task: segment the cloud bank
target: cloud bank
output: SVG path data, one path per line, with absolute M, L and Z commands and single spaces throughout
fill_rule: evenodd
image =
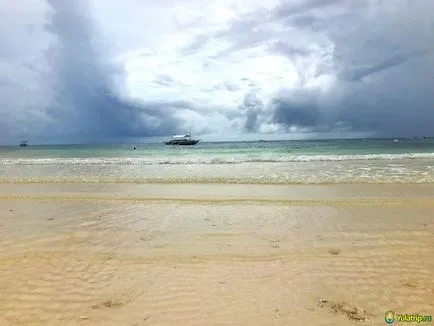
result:
M 255 0 L 207 2 L 179 0 L 147 1 L 128 0 L 114 3 L 98 0 L 38 0 L 29 4 L 23 0 L 18 0 L 12 5 L 0 4 L 0 16 L 4 24 L 0 25 L 0 117 L 1 143 L 14 143 L 23 138 L 46 142 L 120 141 L 148 137 L 163 136 L 189 130 L 205 139 L 292 138 L 366 136 L 388 137 L 430 135 L 434 124 L 434 23 L 433 1 L 327 0 L 270 1 L 266 4 Z

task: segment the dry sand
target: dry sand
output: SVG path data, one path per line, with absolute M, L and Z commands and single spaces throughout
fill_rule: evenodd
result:
M 347 185 L 313 186 L 201 185 L 33 184 L 2 184 L 0 190 L 0 325 L 284 325 L 385 325 L 384 314 L 388 309 L 403 313 L 434 314 L 434 185 Z

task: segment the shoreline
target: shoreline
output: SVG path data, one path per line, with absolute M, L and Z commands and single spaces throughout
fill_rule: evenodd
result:
M 224 178 L 216 180 L 212 179 L 203 179 L 187 180 L 181 179 L 171 180 L 169 179 L 165 180 L 157 179 L 153 180 L 149 179 L 143 180 L 129 180 L 125 179 L 113 180 L 83 180 L 67 179 L 63 180 L 55 179 L 41 179 L 35 180 L 28 178 L 30 179 L 0 179 L 0 185 L 16 184 L 21 185 L 30 185 L 34 184 L 49 185 L 61 184 L 68 185 L 77 185 L 81 184 L 86 185 L 97 185 L 101 184 L 116 185 L 118 184 L 123 185 L 180 185 L 218 185 L 265 186 L 330 186 L 353 185 L 427 185 L 432 185 L 434 182 L 428 181 L 402 181 L 400 182 L 395 180 L 385 181 L 367 181 L 363 182 L 359 181 L 347 181 L 331 182 L 327 181 L 321 182 L 306 182 L 302 181 L 298 182 L 268 182 L 258 181 L 258 182 Z
M 95 182 L 83 183 L 40 183 L 0 183 L 0 197 L 19 195 L 30 195 L 39 194 L 46 195 L 62 193 L 66 195 L 89 194 L 111 194 L 114 198 L 118 193 L 128 197 L 150 198 L 155 197 L 168 198 L 196 198 L 205 199 L 210 198 L 231 199 L 276 199 L 313 200 L 354 198 L 360 199 L 379 198 L 394 198 L 411 197 L 434 199 L 434 183 L 413 184 L 401 183 L 376 183 L 328 184 L 294 184 L 290 185 L 282 184 L 236 184 L 212 183 L 196 184 L 192 183 L 172 184 L 140 183 L 99 183 Z
M 86 163 L 89 160 L 74 158 L 75 163 L 57 162 L 55 158 L 51 164 L 0 164 L 3 172 L 0 178 L 0 184 L 107 184 L 140 184 L 144 185 L 151 184 L 182 185 L 186 184 L 197 185 L 219 184 L 237 185 L 343 185 L 364 184 L 368 185 L 387 184 L 434 184 L 434 171 L 433 160 L 425 159 L 354 161 L 329 162 L 325 161 L 305 162 L 266 162 L 234 164 L 166 164 L 144 165 L 139 162 L 127 164 Z M 177 160 L 177 156 L 167 158 L 168 162 L 172 160 Z

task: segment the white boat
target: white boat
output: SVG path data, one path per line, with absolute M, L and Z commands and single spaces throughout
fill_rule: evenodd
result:
M 195 145 L 201 140 L 195 140 L 191 138 L 189 134 L 186 134 L 182 135 L 175 135 L 168 141 L 163 142 L 167 145 Z

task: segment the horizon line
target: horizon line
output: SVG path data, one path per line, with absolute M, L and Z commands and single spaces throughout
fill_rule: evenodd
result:
M 420 136 L 406 137 L 400 136 L 402 137 L 348 137 L 338 138 L 334 137 L 330 138 L 319 138 L 297 139 L 274 139 L 238 140 L 214 140 L 212 141 L 200 140 L 200 143 L 226 143 L 269 142 L 297 142 L 322 141 L 345 140 L 388 140 L 392 139 L 413 140 L 417 140 L 430 139 L 434 138 L 434 136 Z M 88 142 L 66 143 L 36 143 L 28 146 L 65 146 L 88 145 L 127 145 L 150 144 L 160 144 L 160 141 L 144 141 L 142 140 L 138 142 L 108 142 Z M 16 144 L 0 144 L 0 147 L 12 147 L 19 146 L 20 141 Z M 159 139 L 164 137 L 158 137 Z M 158 138 L 156 137 L 152 137 L 153 138 Z

